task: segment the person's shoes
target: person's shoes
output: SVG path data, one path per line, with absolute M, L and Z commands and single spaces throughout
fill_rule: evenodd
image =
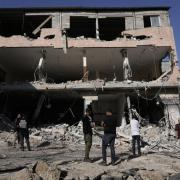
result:
M 101 163 L 98 163 L 103 166 L 107 166 L 107 165 L 106 161 L 102 161 Z
M 111 161 L 110 165 L 115 166 L 115 164 L 116 166 L 115 161 Z
M 87 162 L 92 163 L 92 160 L 89 158 L 84 158 L 84 162 Z

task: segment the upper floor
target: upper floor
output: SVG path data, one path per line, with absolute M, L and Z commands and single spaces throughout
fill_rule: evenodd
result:
M 170 27 L 169 8 L 167 7 L 155 7 L 149 8 L 144 8 L 81 8 L 77 8 L 37 9 L 0 9 L 0 35 L 2 36 L 9 37 L 15 35 L 21 35 L 29 37 L 34 39 L 38 38 L 41 34 L 41 29 L 46 28 L 56 28 L 61 30 L 62 35 L 73 38 L 81 37 L 88 38 L 94 38 L 102 40 L 111 41 L 118 38 L 122 38 L 122 32 L 127 30 L 131 30 L 147 28 L 152 27 Z M 46 38 L 54 38 L 52 36 Z

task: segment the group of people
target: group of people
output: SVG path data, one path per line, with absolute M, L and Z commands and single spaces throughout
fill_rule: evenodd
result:
M 107 165 L 107 161 L 106 150 L 109 145 L 111 152 L 111 165 L 115 165 L 116 160 L 115 153 L 115 144 L 116 132 L 117 122 L 110 109 L 109 108 L 106 112 L 106 115 L 104 119 L 101 124 L 101 125 L 104 129 L 104 134 L 102 138 L 102 158 L 103 160 L 101 164 L 105 166 Z M 92 117 L 92 112 L 91 110 L 87 108 L 86 111 L 84 118 L 82 119 L 83 125 L 83 129 L 85 144 L 85 154 L 84 161 L 88 162 L 92 162 L 89 156 L 91 147 L 92 145 L 92 137 L 93 133 L 92 128 L 96 127 Z M 137 118 L 136 118 L 134 114 L 133 117 L 131 121 L 132 143 L 133 148 L 133 154 L 135 157 L 136 153 L 136 145 L 137 143 L 138 155 L 139 156 L 141 155 L 140 142 L 139 123 Z
M 116 119 L 113 115 L 111 110 L 109 108 L 106 112 L 106 115 L 101 124 L 104 130 L 104 134 L 102 138 L 102 157 L 103 161 L 101 163 L 102 165 L 107 166 L 106 151 L 106 150 L 109 145 L 111 152 L 111 165 L 115 165 L 116 161 L 115 152 L 115 147 L 116 130 L 117 124 Z M 85 144 L 85 154 L 84 161 L 87 162 L 92 162 L 92 161 L 89 156 L 91 147 L 92 145 L 92 137 L 93 133 L 92 129 L 95 127 L 95 123 L 94 123 L 91 109 L 86 108 L 86 112 L 85 115 L 82 120 L 83 124 L 83 129 Z M 132 155 L 133 157 L 137 157 L 141 156 L 141 146 L 140 129 L 140 125 L 138 115 L 132 111 L 132 117 L 130 121 L 131 128 L 132 142 Z M 178 145 L 180 146 L 180 117 L 178 120 L 178 124 L 175 125 L 176 137 L 178 141 Z
M 15 120 L 15 131 L 14 146 L 15 148 L 16 142 L 17 140 L 19 145 L 20 143 L 20 148 L 23 152 L 24 150 L 24 139 L 26 140 L 27 148 L 30 152 L 31 151 L 29 139 L 29 132 L 27 122 L 24 114 L 18 114 Z
M 115 145 L 116 131 L 117 123 L 116 119 L 113 115 L 112 111 L 109 108 L 106 112 L 106 115 L 101 124 L 104 130 L 104 134 L 102 138 L 102 158 L 103 160 L 101 164 L 106 166 L 107 164 L 107 158 L 106 151 L 108 146 L 110 147 L 111 153 L 111 165 L 115 165 L 116 160 L 115 153 Z M 87 162 L 92 162 L 92 161 L 89 156 L 92 144 L 93 128 L 95 128 L 95 123 L 93 119 L 92 109 L 87 108 L 85 114 L 82 119 L 83 125 L 83 129 L 85 145 L 85 154 L 84 161 Z M 24 150 L 24 139 L 26 140 L 27 148 L 30 152 L 31 151 L 29 139 L 29 132 L 27 122 L 24 114 L 18 114 L 16 119 L 15 120 L 15 132 L 14 147 L 16 142 L 18 139 L 18 144 L 20 144 L 20 148 L 23 152 Z M 130 121 L 131 128 L 132 142 L 132 150 L 133 156 L 138 157 L 136 156 L 141 156 L 141 150 L 140 129 L 140 124 L 137 115 L 134 113 L 132 113 L 132 117 Z M 178 140 L 178 145 L 180 145 L 180 119 L 179 117 L 178 124 L 175 125 L 176 136 Z

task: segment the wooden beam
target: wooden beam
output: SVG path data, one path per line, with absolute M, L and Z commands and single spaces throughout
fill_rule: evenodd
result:
M 43 21 L 32 33 L 35 35 L 39 32 L 44 25 L 52 18 L 52 15 L 51 15 Z

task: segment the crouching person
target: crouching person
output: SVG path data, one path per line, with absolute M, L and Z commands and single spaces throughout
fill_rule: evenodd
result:
M 27 148 L 30 152 L 31 149 L 30 148 L 29 136 L 29 132 L 27 124 L 27 122 L 24 115 L 22 115 L 22 116 L 19 123 L 19 128 L 20 138 L 21 150 L 24 151 L 24 139 L 26 140 Z
M 136 156 L 136 147 L 137 147 L 138 155 L 139 156 L 141 156 L 141 152 L 140 141 L 140 129 L 139 131 L 140 125 L 138 119 L 134 113 L 132 115 L 132 119 L 130 121 L 131 128 L 132 140 L 132 146 L 133 156 Z M 137 143 L 137 146 L 136 145 Z
M 86 109 L 86 111 L 85 115 L 82 120 L 83 124 L 84 142 L 85 140 L 85 154 L 84 161 L 87 162 L 91 162 L 91 159 L 89 157 L 90 151 L 92 144 L 92 134 L 93 136 L 92 128 L 95 127 L 95 123 L 93 122 L 91 114 L 91 110 L 90 109 Z

